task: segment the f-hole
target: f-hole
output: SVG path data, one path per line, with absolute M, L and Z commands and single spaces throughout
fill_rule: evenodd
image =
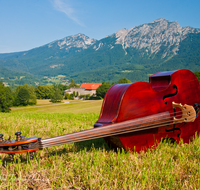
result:
M 175 96 L 178 92 L 178 89 L 176 85 L 173 85 L 173 88 L 176 89 L 176 92 L 172 94 L 165 95 L 163 98 L 164 103 L 167 104 L 168 104 L 168 102 L 164 100 L 167 98 Z

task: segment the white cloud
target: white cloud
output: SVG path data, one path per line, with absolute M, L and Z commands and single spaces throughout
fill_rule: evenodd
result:
M 75 22 L 79 25 L 82 26 L 84 26 L 84 24 L 80 22 L 78 18 L 75 15 L 75 10 L 70 6 L 72 5 L 70 5 L 68 0 L 53 0 L 53 5 L 55 9 L 66 14 L 68 18 L 72 19 Z

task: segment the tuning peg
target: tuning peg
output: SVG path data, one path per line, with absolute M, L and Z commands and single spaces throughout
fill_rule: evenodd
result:
M 5 135 L 1 134 L 0 135 L 0 141 L 3 141 L 3 136 Z
M 14 154 L 9 154 L 9 159 L 10 161 L 14 161 Z
M 21 139 L 21 134 L 23 133 L 19 132 L 17 132 L 15 133 L 16 137 L 16 141 L 20 141 Z
M 30 152 L 30 158 L 31 160 L 35 157 L 34 156 L 33 152 Z
M 24 140 L 26 136 L 26 135 L 22 136 L 21 135 L 21 140 Z

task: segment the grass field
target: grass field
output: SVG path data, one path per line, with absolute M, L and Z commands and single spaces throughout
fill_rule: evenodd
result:
M 0 181 L 0 189 L 58 189 L 200 189 L 200 139 L 198 136 L 192 143 L 188 144 L 173 145 L 161 143 L 155 150 L 149 150 L 146 152 L 135 153 L 122 151 L 115 151 L 108 148 L 103 139 L 98 139 L 76 143 L 71 143 L 44 149 L 36 153 L 34 159 L 30 160 L 26 154 L 16 155 L 14 162 L 10 162 L 7 155 L 0 154 L 0 168 L 1 172 Z M 102 101 L 89 101 L 83 102 L 79 101 L 73 102 L 70 103 L 57 105 L 52 105 L 40 102 L 38 106 L 27 108 L 14 109 L 9 113 L 0 113 L 0 118 L 1 132 L 6 139 L 10 135 L 14 139 L 14 132 L 19 131 L 28 137 L 35 136 L 46 138 L 92 128 L 99 116 Z

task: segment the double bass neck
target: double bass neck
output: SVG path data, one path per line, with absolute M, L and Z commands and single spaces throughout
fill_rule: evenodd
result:
M 82 131 L 64 135 L 59 136 L 50 138 L 44 139 L 41 140 L 41 144 L 39 148 L 51 147 L 52 146 L 64 144 L 74 142 L 76 142 L 88 140 L 105 137 L 118 135 L 133 132 L 154 128 L 162 126 L 168 125 L 172 122 L 173 118 L 167 110 L 166 112 L 164 112 L 140 118 L 130 120 L 117 123 L 109 124 L 103 126 L 90 129 Z

